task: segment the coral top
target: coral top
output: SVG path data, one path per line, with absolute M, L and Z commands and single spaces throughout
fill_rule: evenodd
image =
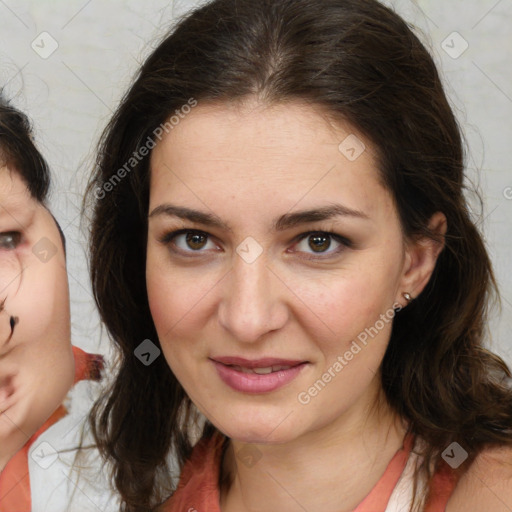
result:
M 32 435 L 27 442 L 9 461 L 0 475 L 0 512 L 31 512 L 31 498 L 28 459 L 28 453 L 31 446 L 41 434 L 55 423 L 68 414 L 67 409 L 61 404 L 48 420 Z M 82 380 L 93 380 L 97 381 L 101 379 L 101 371 L 104 367 L 104 361 L 102 355 L 90 354 L 77 347 L 72 346 L 75 363 L 75 371 L 74 384 Z
M 185 465 L 181 474 L 178 486 L 173 495 L 158 508 L 158 512 L 188 512 L 197 511 L 220 512 L 220 497 L 219 486 L 220 466 L 225 445 L 226 437 L 217 431 L 211 438 L 200 440 L 194 447 L 191 455 Z M 394 455 L 381 478 L 365 498 L 352 512 L 394 512 L 395 508 L 387 510 L 390 498 L 406 466 L 415 438 L 413 434 L 409 434 L 405 437 L 403 445 Z M 457 482 L 456 475 L 447 464 L 443 463 L 442 467 L 434 476 L 431 489 L 430 497 L 426 504 L 424 512 L 444 512 L 449 498 Z

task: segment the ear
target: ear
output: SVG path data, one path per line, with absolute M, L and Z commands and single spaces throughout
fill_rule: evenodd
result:
M 422 237 L 411 240 L 406 243 L 405 255 L 403 271 L 398 295 L 395 300 L 405 307 L 403 293 L 408 292 L 414 300 L 423 290 L 428 283 L 433 272 L 439 255 L 444 247 L 444 238 L 447 228 L 447 221 L 445 215 L 441 212 L 436 212 L 431 218 L 428 226 L 431 231 L 439 236 L 442 241 L 438 242 L 427 237 Z

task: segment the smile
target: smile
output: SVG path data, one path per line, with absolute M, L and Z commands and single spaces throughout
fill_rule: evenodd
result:
M 267 374 L 275 372 L 282 370 L 287 370 L 291 368 L 291 366 L 277 366 L 261 367 L 249 368 L 240 366 L 232 365 L 227 365 L 236 370 L 245 373 L 255 373 L 260 375 Z
M 236 391 L 248 393 L 262 393 L 274 391 L 289 383 L 298 376 L 308 363 L 306 362 L 297 364 L 293 366 L 287 365 L 278 365 L 262 367 L 254 367 L 250 368 L 237 365 L 231 365 L 212 360 L 218 375 L 223 382 Z

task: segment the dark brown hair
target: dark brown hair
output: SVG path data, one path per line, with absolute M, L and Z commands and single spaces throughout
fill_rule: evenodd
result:
M 51 177 L 47 162 L 34 143 L 32 127 L 28 117 L 18 109 L 11 105 L 0 91 L 0 166 L 5 166 L 11 171 L 19 173 L 33 198 L 37 201 L 46 206 L 50 189 Z M 61 227 L 54 215 L 48 210 L 54 220 L 59 232 L 64 251 L 66 253 L 66 239 Z
M 50 185 L 50 173 L 46 162 L 34 143 L 32 136 L 32 130 L 29 120 L 26 115 L 11 105 L 0 92 L 0 165 L 8 167 L 12 171 L 18 172 L 24 181 L 32 197 L 42 203 L 46 201 Z
M 446 215 L 448 227 L 444 246 L 428 285 L 416 299 L 396 316 L 382 367 L 382 385 L 389 404 L 410 424 L 411 431 L 426 441 L 421 471 L 428 479 L 444 463 L 440 453 L 455 440 L 470 454 L 457 471 L 462 474 L 486 445 L 512 444 L 512 391 L 507 381 L 512 375 L 503 360 L 483 347 L 490 299 L 499 299 L 491 262 L 464 196 L 464 158 L 461 132 L 447 100 L 434 61 L 407 23 L 390 9 L 373 0 L 215 0 L 193 10 L 176 25 L 147 58 L 102 136 L 96 168 L 87 190 L 92 209 L 90 260 L 94 295 L 103 320 L 116 347 L 118 356 L 114 381 L 95 404 L 90 415 L 90 425 L 101 454 L 112 464 L 112 476 L 126 512 L 147 511 L 168 496 L 175 486 L 167 465 L 169 451 L 174 450 L 181 467 L 193 446 L 187 432 L 191 402 L 162 356 L 147 369 L 134 355 L 134 350 L 146 337 L 159 344 L 149 308 L 145 280 L 145 251 L 147 232 L 149 157 L 132 160 L 162 124 L 192 97 L 199 102 L 236 102 L 255 95 L 267 105 L 297 100 L 321 107 L 335 120 L 346 121 L 371 141 L 378 152 L 380 176 L 394 199 L 405 237 L 433 236 L 426 227 L 430 218 L 438 210 Z M 210 436 L 216 430 L 208 420 L 202 436 Z

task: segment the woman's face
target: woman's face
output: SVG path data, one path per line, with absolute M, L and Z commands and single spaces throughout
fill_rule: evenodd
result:
M 18 173 L 4 167 L 0 169 L 0 303 L 4 304 L 0 316 L 0 412 L 0 469 L 19 450 L 60 404 L 73 383 L 74 375 L 74 362 L 70 339 L 70 319 L 68 285 L 63 245 L 56 223 L 48 210 L 31 196 L 24 182 Z
M 146 275 L 150 308 L 165 358 L 193 402 L 225 435 L 243 442 L 285 442 L 342 420 L 352 425 L 364 407 L 369 406 L 380 388 L 378 372 L 390 335 L 395 306 L 406 305 L 402 292 L 416 296 L 428 279 L 428 256 L 422 262 L 404 241 L 392 197 L 377 181 L 377 166 L 370 144 L 347 125 L 332 127 L 310 106 L 291 104 L 270 108 L 236 109 L 227 105 L 199 105 L 159 142 L 152 153 Z M 298 214 L 307 211 L 329 211 L 336 206 L 338 214 Z M 267 367 L 254 372 L 249 366 Z M 230 358 L 244 358 L 250 362 L 241 362 Z

